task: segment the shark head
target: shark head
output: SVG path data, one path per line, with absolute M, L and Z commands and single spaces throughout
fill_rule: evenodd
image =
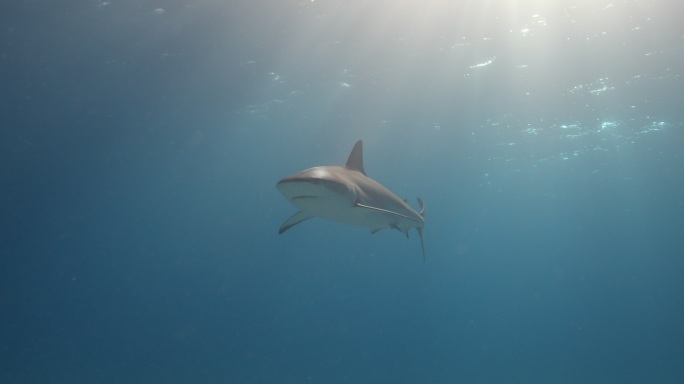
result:
M 301 210 L 288 219 L 280 228 L 280 233 L 312 217 L 316 217 L 348 224 L 366 227 L 373 233 L 386 228 L 396 229 L 408 235 L 409 228 L 416 228 L 423 245 L 423 231 L 425 212 L 422 200 L 418 199 L 421 209 L 418 213 L 402 199 L 380 184 L 366 175 L 363 165 L 362 142 L 358 141 L 353 149 L 345 166 L 320 166 L 304 170 L 284 178 L 277 183 L 277 188 L 291 203 Z
M 278 182 L 277 187 L 282 194 L 289 200 L 294 203 L 298 201 L 304 201 L 312 199 L 333 199 L 344 196 L 348 199 L 353 199 L 354 193 L 353 186 L 350 185 L 348 177 L 344 177 L 345 171 L 338 169 L 343 167 L 327 166 L 321 166 L 308 169 L 294 174 L 284 178 Z

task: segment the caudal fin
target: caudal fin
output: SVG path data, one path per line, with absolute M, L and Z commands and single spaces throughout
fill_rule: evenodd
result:
M 425 254 L 424 244 L 423 233 L 423 226 L 419 226 L 421 227 L 416 227 L 419 234 L 421 245 L 423 259 L 424 263 L 426 259 Z M 425 205 L 423 201 L 420 197 L 417 197 L 418 202 L 420 207 L 420 211 L 419 213 L 422 218 L 425 219 Z
M 425 250 L 424 246 L 423 233 L 423 227 L 417 227 L 417 230 L 419 234 L 421 245 L 421 247 L 423 259 L 424 263 L 426 261 Z

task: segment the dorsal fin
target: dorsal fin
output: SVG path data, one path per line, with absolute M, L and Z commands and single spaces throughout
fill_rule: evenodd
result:
M 359 140 L 355 145 L 347 161 L 346 166 L 347 169 L 358 171 L 365 175 L 363 164 L 363 149 L 362 140 Z

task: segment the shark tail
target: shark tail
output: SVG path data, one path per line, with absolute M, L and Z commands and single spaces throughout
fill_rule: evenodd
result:
M 421 247 L 423 259 L 424 263 L 426 261 L 425 250 L 424 246 L 423 233 L 423 227 L 417 227 L 417 230 L 419 234 L 421 245 Z
M 423 226 L 419 226 L 421 227 L 416 227 L 419 234 L 423 259 L 424 263 L 426 259 L 425 252 L 423 234 Z M 420 207 L 420 211 L 419 213 L 422 218 L 425 219 L 425 205 L 423 201 L 420 197 L 417 197 L 418 202 Z

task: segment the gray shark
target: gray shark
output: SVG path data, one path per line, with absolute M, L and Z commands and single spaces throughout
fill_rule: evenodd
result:
M 288 200 L 301 210 L 283 222 L 279 230 L 280 234 L 308 219 L 315 217 L 369 228 L 372 234 L 387 228 L 399 230 L 408 236 L 409 229 L 416 228 L 420 237 L 423 260 L 425 260 L 423 229 L 425 221 L 425 209 L 423 201 L 419 197 L 420 213 L 413 209 L 403 200 L 374 180 L 366 176 L 363 164 L 362 140 L 359 140 L 355 145 L 345 166 L 321 166 L 307 169 L 284 178 L 277 183 L 277 188 Z

